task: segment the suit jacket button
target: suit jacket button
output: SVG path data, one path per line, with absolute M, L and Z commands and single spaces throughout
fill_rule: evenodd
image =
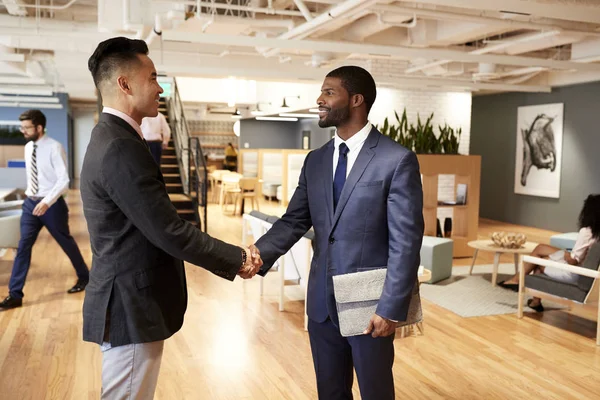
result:
M 335 240 L 334 237 L 330 237 L 329 239 L 329 243 L 332 244 L 336 241 Z

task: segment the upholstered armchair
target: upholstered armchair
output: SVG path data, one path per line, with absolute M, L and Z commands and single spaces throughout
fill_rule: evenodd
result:
M 557 281 L 543 274 L 525 275 L 522 264 L 520 268 L 518 318 L 523 318 L 523 304 L 526 294 L 542 298 L 547 298 L 550 300 L 568 305 L 585 304 L 591 301 L 593 291 L 598 282 L 600 275 L 598 271 L 600 264 L 600 243 L 595 243 L 590 249 L 581 266 L 576 266 L 555 262 L 551 260 L 530 256 L 524 256 L 523 261 L 546 267 L 553 267 L 571 272 L 580 276 L 575 283 L 568 283 Z M 596 344 L 600 346 L 600 324 L 598 324 L 597 331 Z M 599 301 L 598 319 L 600 322 L 600 303 Z

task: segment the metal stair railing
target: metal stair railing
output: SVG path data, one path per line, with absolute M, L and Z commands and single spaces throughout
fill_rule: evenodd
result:
M 191 136 L 187 122 L 185 117 L 184 106 L 179 93 L 175 79 L 173 79 L 172 86 L 172 94 L 168 101 L 168 111 L 174 145 L 184 193 L 190 197 L 193 203 L 196 219 L 198 226 L 202 231 L 207 232 L 207 173 L 206 162 L 199 139 Z M 203 210 L 200 213 L 199 208 Z

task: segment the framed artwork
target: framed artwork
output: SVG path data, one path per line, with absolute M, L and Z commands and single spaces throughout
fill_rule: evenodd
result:
M 544 197 L 559 198 L 560 192 L 560 179 L 563 133 L 563 119 L 564 103 L 518 107 L 515 174 L 514 189 L 515 193 L 520 194 Z

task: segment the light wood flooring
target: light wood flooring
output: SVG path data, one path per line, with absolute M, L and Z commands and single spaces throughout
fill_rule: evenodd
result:
M 578 310 L 574 312 L 553 311 L 538 315 L 529 313 L 520 321 L 513 315 L 471 318 L 462 318 L 424 300 L 425 336 L 396 339 L 396 359 L 394 369 L 398 399 L 600 399 L 600 350 L 595 345 L 595 308 Z M 316 399 L 314 376 L 307 334 L 303 329 L 303 301 L 287 301 L 284 313 L 277 310 L 277 278 L 274 273 L 266 279 L 265 295 L 260 298 L 258 281 L 226 281 L 188 264 L 189 304 L 183 329 L 166 342 L 156 399 L 260 399 Z M 84 293 L 69 295 L 65 291 L 75 283 L 76 278 L 67 258 L 45 230 L 35 245 L 22 308 L 0 312 L 0 399 L 99 399 L 101 358 L 98 346 L 81 341 L 81 309 Z M 210 234 L 227 241 L 240 244 L 241 218 L 222 213 L 219 207 L 211 205 L 209 212 Z M 71 208 L 70 226 L 86 260 L 91 261 L 90 246 L 78 191 L 71 191 L 68 201 Z M 531 240 L 546 243 L 553 232 L 482 220 L 479 233 L 482 239 L 495 230 L 516 230 L 527 233 Z M 0 261 L 0 295 L 5 295 L 12 265 L 13 253 L 9 252 Z M 282 213 L 276 203 L 263 203 L 261 210 L 276 214 Z M 491 254 L 481 253 L 476 264 L 492 264 Z M 455 259 L 455 265 L 470 265 L 471 259 Z M 355 398 L 360 398 L 355 383 Z M 508 256 L 501 262 L 512 262 Z

